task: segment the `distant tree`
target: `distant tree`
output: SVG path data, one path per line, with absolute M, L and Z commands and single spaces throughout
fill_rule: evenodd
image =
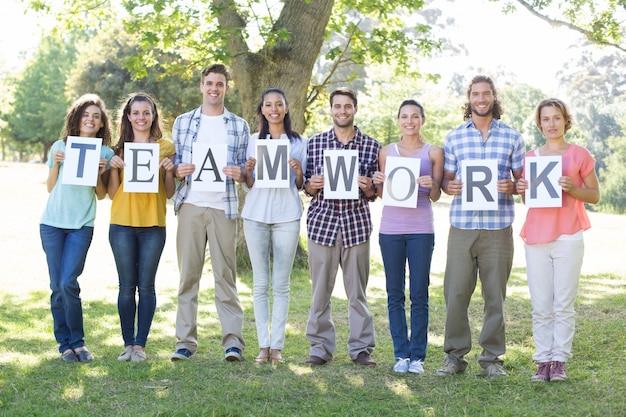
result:
M 101 96 L 115 116 L 119 105 L 129 93 L 140 91 L 148 92 L 157 99 L 162 120 L 171 126 L 175 117 L 198 105 L 201 99 L 199 87 L 200 79 L 194 74 L 166 71 L 165 64 L 175 62 L 185 62 L 178 54 L 155 51 L 160 57 L 158 64 L 145 68 L 145 76 L 137 77 L 131 69 L 140 53 L 135 36 L 125 33 L 123 28 L 118 27 L 100 33 L 80 48 L 81 52 L 73 69 L 68 78 L 68 95 L 75 98 L 90 91 Z
M 42 39 L 34 56 L 24 69 L 23 73 L 16 83 L 11 111 L 7 115 L 8 128 L 13 140 L 16 145 L 22 160 L 25 150 L 34 149 L 41 152 L 42 160 L 46 161 L 50 147 L 59 137 L 62 129 L 66 112 L 70 102 L 65 94 L 65 88 L 67 76 L 74 61 L 76 50 L 70 35 L 64 39 L 57 37 L 46 37 Z

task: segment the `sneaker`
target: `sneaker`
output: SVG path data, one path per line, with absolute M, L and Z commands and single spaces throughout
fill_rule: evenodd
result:
M 141 350 L 133 350 L 131 356 L 131 361 L 136 363 L 138 362 L 142 362 L 146 360 L 146 355 L 145 351 Z
M 240 349 L 236 347 L 231 347 L 226 350 L 225 356 L 225 360 L 231 362 L 237 362 L 242 361 L 242 353 Z
M 483 376 L 491 378 L 496 378 L 502 376 L 508 376 L 507 372 L 503 369 L 501 364 L 497 363 L 493 363 L 484 368 L 483 371 Z
M 393 371 L 399 373 L 405 373 L 409 371 L 409 367 L 410 359 L 408 358 L 398 358 L 396 363 L 393 368 Z
M 531 378 L 531 382 L 547 382 L 550 380 L 551 366 L 551 362 L 537 362 L 537 370 L 535 374 Z
M 452 376 L 463 372 L 457 365 L 451 362 L 446 362 L 443 367 L 437 370 L 436 373 L 437 376 L 444 376 L 442 377 Z
M 553 361 L 551 367 L 549 377 L 550 382 L 559 382 L 564 381 L 568 378 L 565 372 L 565 362 Z
M 423 361 L 421 360 L 413 360 L 412 362 L 411 360 L 408 370 L 411 373 L 420 374 L 424 373 L 423 365 Z
M 90 362 L 94 360 L 94 355 L 89 351 L 85 348 L 80 350 L 75 350 L 75 354 L 79 361 L 82 362 L 86 363 Z
M 176 350 L 170 357 L 171 361 L 186 360 L 190 359 L 193 354 L 191 351 L 185 348 L 183 348 Z
M 377 363 L 373 360 L 371 358 L 370 354 L 366 351 L 361 351 L 355 359 L 353 359 L 353 363 L 368 367 L 373 367 L 377 366 Z
M 127 346 L 122 353 L 119 354 L 117 358 L 118 361 L 128 361 L 131 359 L 132 353 L 133 350 L 131 346 Z

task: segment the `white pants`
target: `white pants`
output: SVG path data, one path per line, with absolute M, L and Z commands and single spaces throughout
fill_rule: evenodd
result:
M 288 316 L 290 283 L 290 277 L 299 239 L 300 227 L 300 220 L 283 223 L 270 224 L 244 219 L 243 222 L 245 235 L 253 271 L 253 303 L 259 346 L 261 348 L 284 349 L 285 331 Z M 270 332 L 270 281 L 272 282 L 273 304 L 271 319 L 271 336 Z M 270 274 L 270 246 L 273 254 L 272 264 L 274 270 Z
M 525 245 L 527 268 L 527 276 L 532 306 L 533 336 L 536 349 L 533 359 L 538 362 L 560 361 L 565 362 L 571 357 L 572 343 L 575 331 L 575 313 L 574 306 L 577 295 L 584 251 L 584 242 L 581 233 L 564 237 L 548 243 Z

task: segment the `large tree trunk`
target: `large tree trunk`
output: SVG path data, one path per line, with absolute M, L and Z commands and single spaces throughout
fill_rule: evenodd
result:
M 280 15 L 274 25 L 274 30 L 283 29 L 289 33 L 288 39 L 278 41 L 266 46 L 258 52 L 251 52 L 242 35 L 245 24 L 244 19 L 238 14 L 233 0 L 213 0 L 216 9 L 224 11 L 217 17 L 221 28 L 229 30 L 229 48 L 232 53 L 233 60 L 230 66 L 236 86 L 240 94 L 243 108 L 243 117 L 248 121 L 253 132 L 257 130 L 256 110 L 261 94 L 268 87 L 279 87 L 286 93 L 293 126 L 296 131 L 303 132 L 305 127 L 305 114 L 307 103 L 307 91 L 311 80 L 313 67 L 321 49 L 324 38 L 324 33 L 332 12 L 334 0 L 286 0 Z M 238 237 L 238 258 L 240 267 L 249 267 L 249 259 L 240 219 Z M 296 263 L 301 264 L 306 252 L 299 246 Z M 240 211 L 246 194 L 240 190 Z

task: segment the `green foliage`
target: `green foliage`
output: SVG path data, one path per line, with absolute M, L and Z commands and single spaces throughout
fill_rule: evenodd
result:
M 533 148 L 545 143 L 545 140 L 537 128 L 534 115 L 536 107 L 542 99 L 547 98 L 545 93 L 538 89 L 527 84 L 519 83 L 512 84 L 508 83 L 499 89 L 499 99 L 502 103 L 504 109 L 504 113 L 502 117 L 503 121 L 523 133 L 527 149 Z
M 177 54 L 154 50 L 152 52 L 160 58 L 154 66 L 143 66 L 137 61 L 139 50 L 135 38 L 120 28 L 113 28 L 96 36 L 81 48 L 81 54 L 69 78 L 68 93 L 71 97 L 77 97 L 89 91 L 100 95 L 111 110 L 115 110 L 130 92 L 144 91 L 151 94 L 157 99 L 162 119 L 170 127 L 175 117 L 199 105 L 201 98 L 199 90 L 199 79 L 196 74 L 189 70 L 189 64 Z M 130 69 L 142 67 L 145 75 L 139 76 Z M 177 66 L 180 71 L 166 71 L 165 65 Z
M 33 59 L 27 64 L 21 77 L 16 84 L 11 112 L 7 114 L 8 126 L 14 143 L 20 152 L 25 152 L 31 149 L 42 152 L 42 160 L 46 160 L 49 147 L 59 138 L 63 126 L 65 114 L 70 103 L 65 94 L 65 87 L 67 76 L 72 66 L 76 51 L 73 40 L 71 36 L 65 39 L 50 37 L 43 38 Z

